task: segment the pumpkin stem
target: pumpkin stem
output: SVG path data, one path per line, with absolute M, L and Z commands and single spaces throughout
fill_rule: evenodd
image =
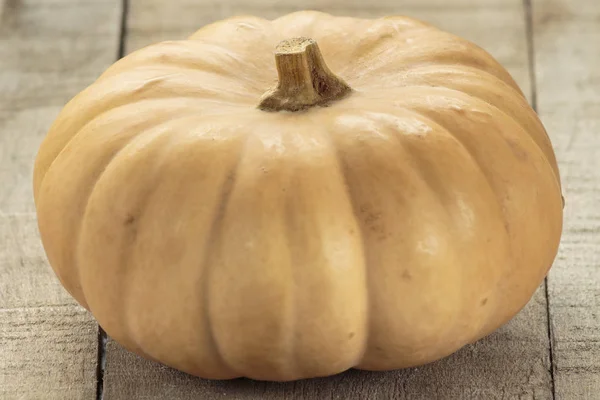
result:
M 264 94 L 259 104 L 258 108 L 265 111 L 299 111 L 315 106 L 324 106 L 349 94 L 352 89 L 340 78 L 331 72 L 324 61 L 316 41 L 309 38 L 300 37 L 282 41 L 276 48 L 275 58 L 279 81 L 277 86 Z

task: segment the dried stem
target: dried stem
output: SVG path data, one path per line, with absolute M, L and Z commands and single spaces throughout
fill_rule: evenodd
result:
M 266 111 L 299 111 L 315 106 L 323 106 L 340 99 L 351 93 L 351 88 L 340 78 L 333 74 L 324 61 L 316 41 L 309 38 L 293 38 L 282 42 L 276 47 L 275 58 L 279 81 L 277 87 L 264 94 L 259 105 L 260 109 Z

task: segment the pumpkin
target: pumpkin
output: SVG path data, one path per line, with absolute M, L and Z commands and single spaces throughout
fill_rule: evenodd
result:
M 561 186 L 555 155 L 544 127 L 507 71 L 485 51 L 469 42 L 414 19 L 396 16 L 372 20 L 332 16 L 317 12 L 296 12 L 271 21 L 253 17 L 236 17 L 208 25 L 186 40 L 158 43 L 135 52 L 120 60 L 65 106 L 40 147 L 34 170 L 34 193 L 41 237 L 51 266 L 69 293 L 91 312 L 110 336 L 131 351 L 186 372 L 210 379 L 248 378 L 281 381 L 334 374 L 347 369 L 386 370 L 420 365 L 440 359 L 487 335 L 506 323 L 526 304 L 547 273 L 557 253 L 562 226 Z

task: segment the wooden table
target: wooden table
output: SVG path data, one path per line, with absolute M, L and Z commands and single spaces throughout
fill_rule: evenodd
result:
M 0 399 L 170 399 L 529 399 L 600 399 L 600 0 L 309 0 L 129 0 L 0 0 Z M 94 319 L 65 293 L 47 264 L 38 235 L 32 198 L 32 163 L 40 141 L 64 102 L 92 81 L 119 56 L 154 41 L 180 38 L 211 21 L 239 13 L 273 17 L 302 8 L 359 16 L 404 14 L 421 18 L 476 42 L 496 56 L 512 73 L 539 112 L 551 135 L 560 163 L 567 205 L 561 250 L 549 277 L 525 309 L 508 325 L 487 338 L 438 363 L 414 369 L 384 373 L 351 371 L 331 378 L 279 384 L 238 380 L 220 383 L 196 379 L 132 355 L 101 335 Z

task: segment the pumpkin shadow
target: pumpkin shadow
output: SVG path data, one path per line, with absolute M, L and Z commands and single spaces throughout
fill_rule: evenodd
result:
M 156 363 L 146 360 L 127 352 L 111 341 L 108 346 L 105 385 L 106 398 L 111 398 L 226 399 L 411 399 L 461 399 L 514 398 L 532 399 L 537 398 L 551 398 L 551 385 L 549 347 L 544 291 L 539 290 L 524 310 L 508 324 L 486 338 L 467 346 L 450 356 L 431 364 L 415 368 L 383 372 L 362 371 L 353 369 L 333 376 L 288 382 L 265 382 L 242 378 L 224 381 L 214 381 L 197 378 Z
M 529 303 L 512 321 L 489 336 L 478 341 L 439 361 L 419 367 L 393 371 L 378 372 L 351 370 L 330 377 L 309 379 L 292 382 L 265 382 L 242 379 L 227 381 L 210 381 L 209 385 L 218 393 L 225 393 L 232 398 L 297 399 L 428 399 L 537 398 L 551 398 L 551 384 L 549 348 L 544 290 L 540 288 Z

